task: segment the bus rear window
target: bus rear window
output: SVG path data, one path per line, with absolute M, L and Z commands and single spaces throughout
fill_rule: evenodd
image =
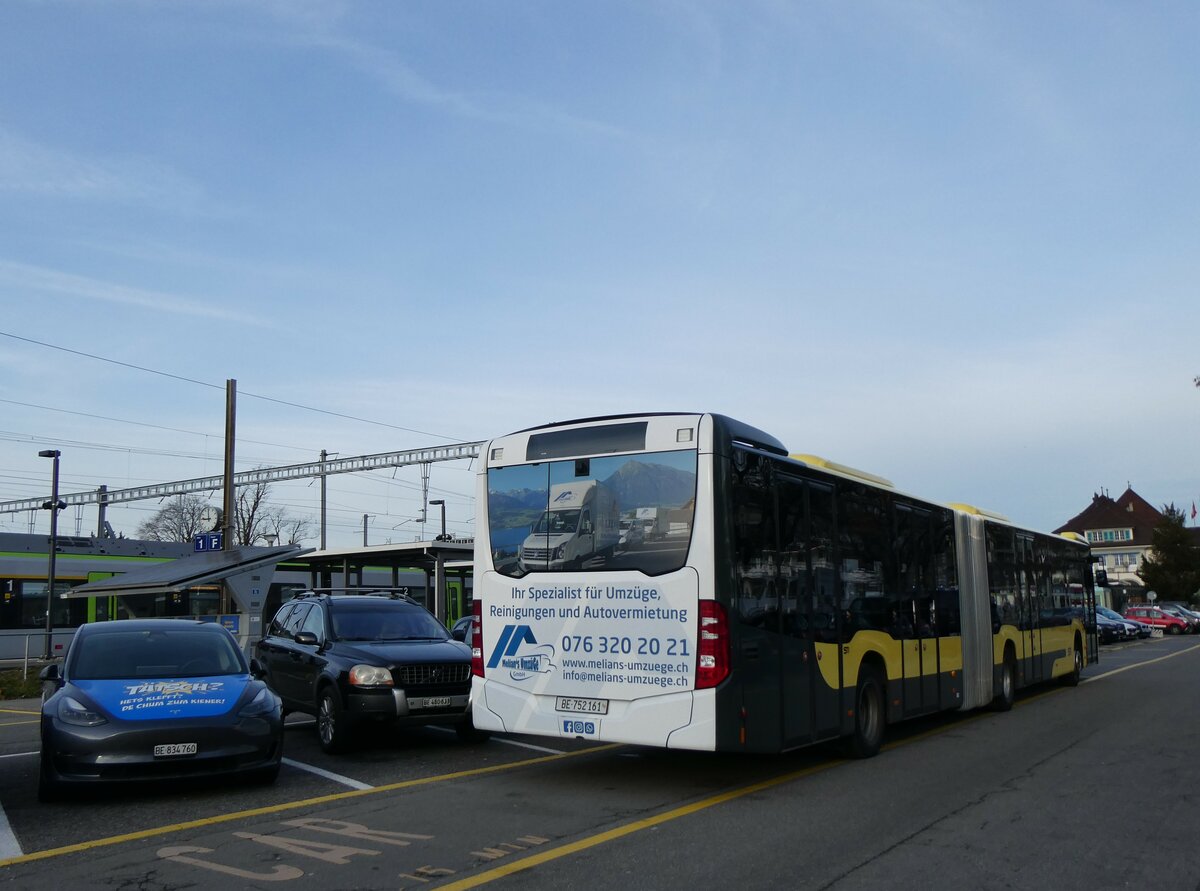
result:
M 587 461 L 565 460 L 496 468 L 488 470 L 489 541 L 496 570 L 507 576 L 520 577 L 532 572 L 635 570 L 655 576 L 681 568 L 685 563 L 694 520 L 697 456 L 695 451 L 683 450 L 641 454 L 593 457 Z

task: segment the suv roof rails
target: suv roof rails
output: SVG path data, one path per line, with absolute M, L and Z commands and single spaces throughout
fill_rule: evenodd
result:
M 335 586 L 333 587 L 317 587 L 302 589 L 297 589 L 292 592 L 293 599 L 298 599 L 315 596 L 339 594 L 365 596 L 386 596 L 391 599 L 402 600 L 412 603 L 417 603 L 409 594 L 409 588 L 404 586 L 398 587 L 377 586 L 357 587 Z

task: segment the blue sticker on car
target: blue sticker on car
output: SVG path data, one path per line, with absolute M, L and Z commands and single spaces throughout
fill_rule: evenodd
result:
M 108 713 L 117 718 L 128 720 L 153 720 L 160 719 L 210 717 L 221 715 L 230 711 L 241 696 L 250 679 L 245 676 L 220 676 L 207 678 L 135 680 L 77 680 L 72 683 Z

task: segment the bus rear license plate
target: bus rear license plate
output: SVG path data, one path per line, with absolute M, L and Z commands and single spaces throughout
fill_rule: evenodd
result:
M 608 711 L 609 700 L 603 699 L 593 699 L 561 696 L 556 698 L 556 711 L 565 712 L 606 715 Z
M 198 748 L 196 743 L 178 743 L 176 744 L 170 744 L 156 745 L 153 751 L 154 757 L 167 757 L 189 755 L 196 755 Z
M 422 700 L 414 703 L 414 706 L 420 708 L 448 708 L 451 704 L 451 697 L 427 697 Z

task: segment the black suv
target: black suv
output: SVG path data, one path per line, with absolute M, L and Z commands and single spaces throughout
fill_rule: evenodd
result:
M 328 753 L 344 750 L 354 735 L 354 725 L 362 720 L 393 721 L 405 724 L 433 724 L 454 726 L 463 740 L 482 740 L 487 736 L 473 727 L 470 714 L 471 652 L 464 643 L 454 640 L 438 620 L 421 605 L 402 595 L 384 592 L 363 592 L 341 595 L 304 591 L 282 606 L 254 648 L 252 667 L 282 699 L 285 711 L 296 711 L 315 715 L 321 748 Z

